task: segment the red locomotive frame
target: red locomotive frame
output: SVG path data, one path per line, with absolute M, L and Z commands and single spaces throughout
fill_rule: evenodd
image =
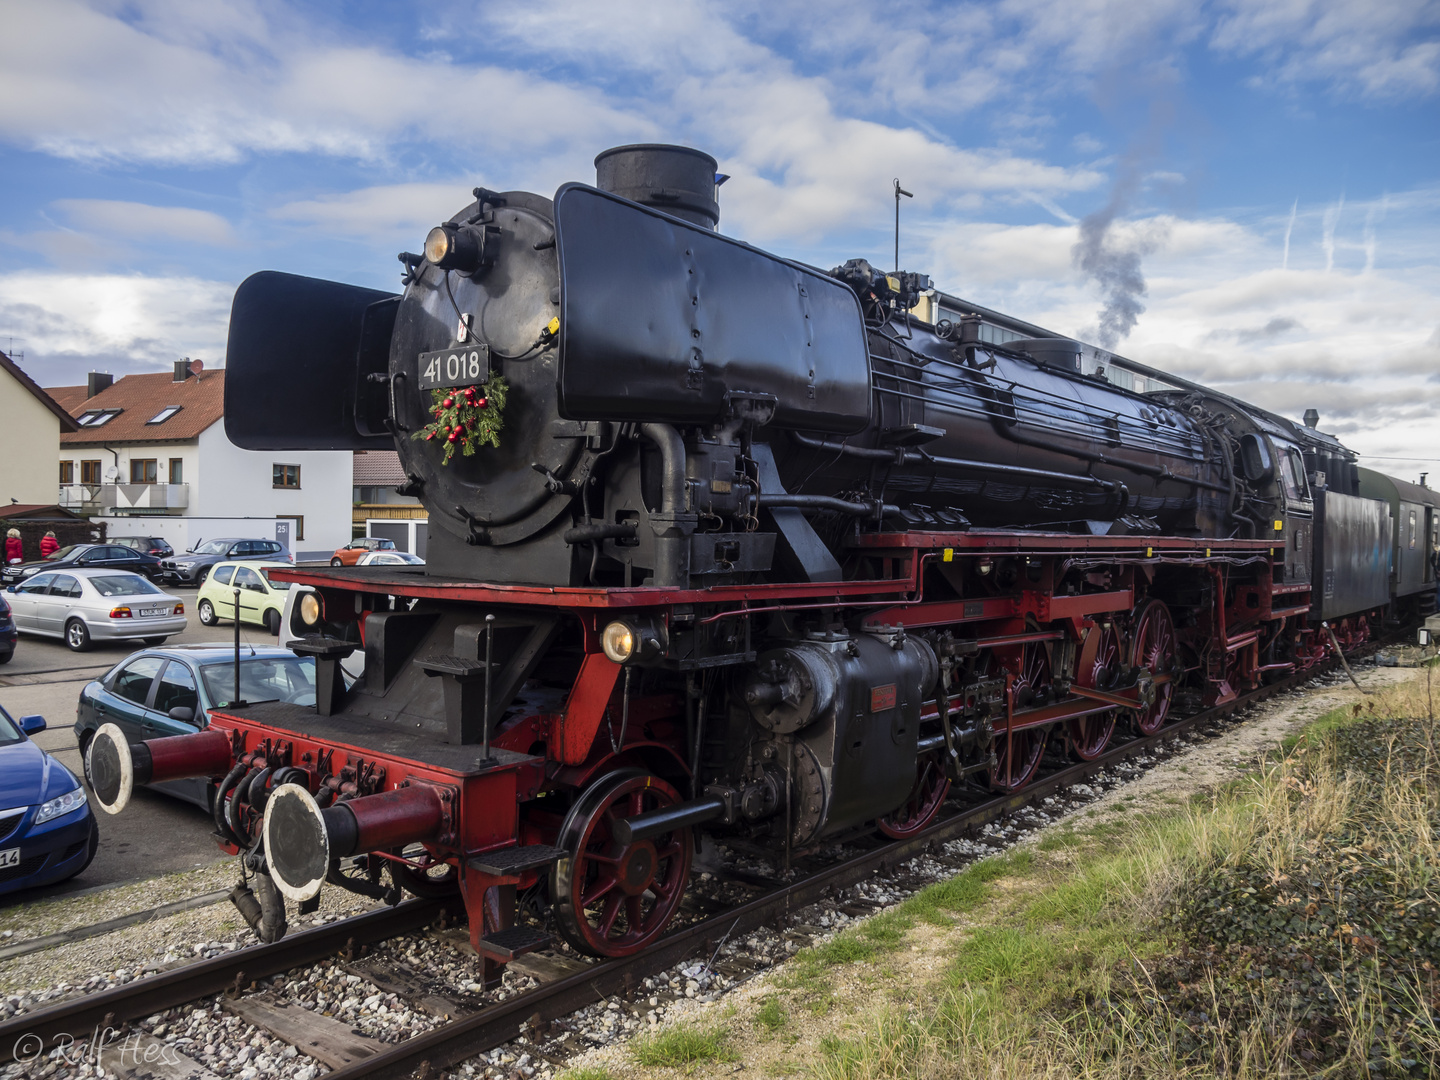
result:
M 209 732 L 184 738 L 213 773 L 214 731 L 228 736 L 232 775 L 261 776 L 249 801 L 243 781 L 231 789 L 236 838 L 259 836 L 267 777 L 298 785 L 327 805 L 342 797 L 356 820 L 354 842 L 377 886 L 382 859 L 412 891 L 460 889 L 488 982 L 497 980 L 503 963 L 547 939 L 515 927 L 516 892 L 536 884 L 560 855 L 561 881 L 581 881 L 569 902 L 582 908 L 579 923 L 596 934 L 593 951 L 617 956 L 638 949 L 662 930 L 683 894 L 693 843 L 689 829 L 606 847 L 609 869 L 573 865 L 588 857 L 586 841 L 561 834 L 562 820 L 544 809 L 546 793 L 560 791 L 594 804 L 572 830 L 612 830 L 615 819 L 677 805 L 688 772 L 682 701 L 671 693 L 629 699 L 627 728 L 615 743 L 623 669 L 601 651 L 601 627 L 619 611 L 714 621 L 793 612 L 833 612 L 861 622 L 863 629 L 938 634 L 952 654 L 984 658 L 1001 697 L 988 719 L 993 751 L 988 770 L 992 787 L 1017 791 L 1034 776 L 1051 732 L 1062 731 L 1068 751 L 1082 758 L 1102 753 L 1121 715 L 1146 734 L 1160 728 L 1181 692 L 1196 706 L 1224 702 L 1277 674 L 1312 666 L 1332 651 L 1328 635 L 1310 623 L 1311 584 L 1283 584 L 1283 542 L 976 531 L 863 533 L 848 549 L 859 576 L 842 582 L 716 586 L 706 589 L 566 588 L 439 581 L 411 576 L 283 568 L 275 574 L 333 597 L 349 593 L 459 602 L 490 613 L 540 607 L 567 611 L 583 628 L 584 658 L 561 710 L 516 717 L 491 740 L 498 760 L 478 769 L 458 769 L 327 735 L 267 724 L 239 709 L 214 711 Z M 917 833 L 934 817 L 952 782 L 933 751 L 920 755 L 913 797 L 877 826 L 892 837 Z M 1161 570 L 1203 587 L 1210 598 L 1180 627 L 1150 589 Z M 925 587 L 964 567 L 981 579 L 1002 562 L 1014 580 L 968 595 L 927 600 Z M 921 712 L 924 720 L 973 712 L 976 703 L 947 682 Z M 610 890 L 597 926 L 584 918 L 586 875 Z M 178 774 L 187 758 L 158 744 L 150 779 Z M 1363 616 L 1339 627 L 1345 646 L 1361 641 L 1368 628 Z M 1054 584 L 1079 569 L 1084 584 L 1058 593 Z M 622 906 L 629 939 L 607 937 Z M 406 860 L 399 848 L 423 841 L 426 857 Z

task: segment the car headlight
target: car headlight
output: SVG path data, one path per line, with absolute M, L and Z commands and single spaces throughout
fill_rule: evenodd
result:
M 85 805 L 87 800 L 83 788 L 78 788 L 41 804 L 34 819 L 34 824 L 38 825 L 67 814 L 79 809 Z
M 25 567 L 20 570 L 20 574 L 21 578 L 27 578 L 39 572 L 41 567 L 36 566 L 34 567 Z

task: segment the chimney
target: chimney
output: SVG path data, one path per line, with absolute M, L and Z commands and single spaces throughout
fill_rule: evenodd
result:
M 1303 419 L 1304 426 L 1313 430 L 1317 427 L 1319 420 L 1319 415 L 1317 409 L 1311 408 L 1306 410 Z
M 183 382 L 191 375 L 190 362 L 189 358 L 185 358 L 181 360 L 174 362 L 174 368 L 173 381 L 177 383 Z
M 87 378 L 87 399 L 95 396 L 111 386 L 115 380 L 110 373 L 101 373 L 91 371 Z

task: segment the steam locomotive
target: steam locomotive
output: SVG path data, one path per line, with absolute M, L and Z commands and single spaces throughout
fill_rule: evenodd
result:
M 955 785 L 1016 792 L 1033 779 L 1046 753 L 1094 759 L 1122 725 L 1151 734 L 1173 713 L 1226 701 L 1268 679 L 1312 666 L 1433 593 L 1428 554 L 1440 536 L 1440 505 L 1429 490 L 1371 474 L 1332 436 L 1109 355 L 1101 371 L 1089 347 L 936 293 L 923 274 L 882 272 L 857 259 L 827 273 L 722 235 L 715 159 L 683 146 L 626 146 L 599 155 L 595 186 L 569 182 L 551 197 L 476 188 L 467 207 L 429 232 L 422 254 L 402 253 L 402 295 L 277 273 L 251 276 L 234 298 L 227 367 L 226 433 L 248 450 L 395 448 L 428 515 L 427 566 L 277 569 L 277 576 L 312 588 L 295 609 L 296 653 L 315 658 L 316 704 L 231 701 L 196 734 L 130 745 L 110 727 L 86 749 L 98 802 L 117 813 L 136 783 L 211 777 L 217 830 L 256 881 L 236 901 L 264 937 L 283 933 L 285 900 L 311 906 L 325 882 L 394 901 L 404 892 L 461 897 L 488 984 L 517 956 L 560 937 L 592 956 L 625 956 L 658 938 L 681 904 L 699 833 L 779 860 L 870 830 L 905 838 L 928 826 Z M 364 675 L 351 686 L 340 661 L 359 652 Z

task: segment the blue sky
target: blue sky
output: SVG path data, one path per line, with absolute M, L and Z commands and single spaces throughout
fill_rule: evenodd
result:
M 397 251 L 417 249 L 428 226 L 458 210 L 475 184 L 550 192 L 564 180 L 593 180 L 593 155 L 620 142 L 675 141 L 707 149 L 733 178 L 722 191 L 722 231 L 824 267 L 858 256 L 889 265 L 892 176 L 917 195 L 905 208 L 901 262 L 951 292 L 1089 340 L 1101 335 L 1106 286 L 1076 256 L 1083 219 L 1107 209 L 1111 227 L 1095 234 L 1104 259 L 1140 267 L 1143 311 L 1115 351 L 1219 386 L 1295 417 L 1312 405 L 1351 446 L 1384 459 L 1440 457 L 1440 2 L 1421 0 L 1000 0 L 994 3 L 728 2 L 345 3 L 0 1 L 0 347 L 24 351 L 24 367 L 45 386 L 78 382 L 91 367 L 118 373 L 164 368 L 181 355 L 221 364 L 230 296 L 245 275 L 268 267 L 398 290 Z M 1440 462 L 1386 461 L 1401 476 Z

